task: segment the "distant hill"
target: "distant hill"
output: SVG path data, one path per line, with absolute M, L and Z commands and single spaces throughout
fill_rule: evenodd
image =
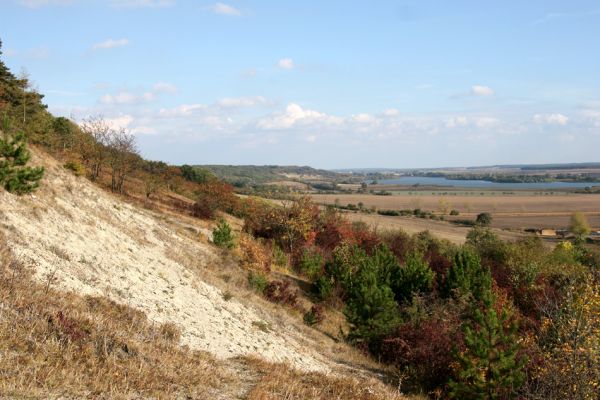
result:
M 288 166 L 266 165 L 262 166 L 250 165 L 242 165 L 238 166 L 232 165 L 196 165 L 194 168 L 207 170 L 219 178 L 239 187 L 257 185 L 286 180 L 291 180 L 304 182 L 325 181 L 330 181 L 340 179 L 343 175 L 330 171 L 318 169 L 306 166 Z

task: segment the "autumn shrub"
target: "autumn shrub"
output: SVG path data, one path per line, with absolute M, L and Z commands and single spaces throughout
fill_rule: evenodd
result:
M 319 304 L 314 304 L 309 311 L 306 312 L 303 317 L 304 323 L 309 326 L 312 326 L 320 323 L 324 320 L 325 316 L 324 311 L 324 307 Z
M 272 256 L 270 249 L 259 241 L 247 235 L 240 235 L 235 253 L 240 261 L 240 265 L 245 269 L 259 271 L 269 271 L 271 266 Z
M 462 335 L 460 329 L 460 322 L 457 315 L 445 312 L 444 315 L 430 316 L 423 320 L 410 321 L 401 325 L 382 341 L 380 356 L 382 360 L 396 366 L 399 370 L 407 372 L 413 385 L 431 391 L 438 389 L 443 390 L 452 373 L 453 355 L 453 348 L 462 348 Z
M 231 185 L 216 180 L 212 180 L 205 183 L 198 185 L 197 199 L 193 206 L 193 215 L 199 218 L 210 219 L 214 218 L 217 210 L 220 210 L 229 212 L 235 205 L 237 198 L 234 193 Z
M 289 281 L 284 281 L 276 280 L 270 282 L 267 286 L 264 291 L 264 295 L 269 301 L 290 306 L 296 306 L 298 294 L 297 291 L 292 288 Z
M 343 242 L 349 242 L 353 240 L 353 229 L 352 224 L 333 208 L 330 208 L 321 213 L 318 230 L 315 239 L 315 244 L 326 252 L 330 253 Z

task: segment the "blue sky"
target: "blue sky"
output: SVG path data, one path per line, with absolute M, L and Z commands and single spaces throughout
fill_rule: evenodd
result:
M 329 168 L 360 167 L 421 167 L 532 163 L 600 161 L 600 3 L 596 1 L 314 1 L 274 1 L 226 0 L 222 2 L 174 0 L 4 0 L 0 2 L 0 38 L 3 42 L 3 61 L 17 73 L 25 69 L 53 112 L 79 121 L 89 115 L 102 115 L 116 126 L 126 127 L 136 136 L 143 156 L 175 163 L 262 164 L 298 164 Z

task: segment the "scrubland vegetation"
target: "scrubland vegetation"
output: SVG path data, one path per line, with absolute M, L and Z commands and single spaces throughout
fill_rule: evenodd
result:
M 350 222 L 334 208 L 321 209 L 306 197 L 278 205 L 235 195 L 233 187 L 210 174 L 141 159 L 137 152 L 134 138 L 125 131 L 112 129 L 100 117 L 78 124 L 49 114 L 41 102 L 42 96 L 29 88 L 27 80 L 16 78 L 0 62 L 0 110 L 12 127 L 4 132 L 14 140 L 27 139 L 64 162 L 65 167 L 120 195 L 155 201 L 199 218 L 213 219 L 226 212 L 243 220 L 242 231 L 235 231 L 222 219 L 213 232 L 213 241 L 236 259 L 248 276 L 248 284 L 268 300 L 299 314 L 306 324 L 349 343 L 392 368 L 396 374 L 392 384 L 404 393 L 424 394 L 434 398 L 484 399 L 530 398 L 535 399 L 596 399 L 600 383 L 600 250 L 577 237 L 548 249 L 536 237 L 504 243 L 488 227 L 491 216 L 481 214 L 463 246 L 440 240 L 425 232 L 413 236 L 400 231 L 378 231 L 365 224 Z M 2 248 L 0 342 L 3 364 L 0 368 L 0 388 L 6 395 L 23 396 L 71 395 L 75 396 L 212 398 L 216 394 L 234 397 L 223 388 L 241 378 L 232 374 L 230 366 L 205 354 L 178 347 L 178 330 L 171 325 L 153 325 L 142 313 L 104 299 L 65 294 L 33 281 L 27 268 L 13 261 L 8 251 Z M 241 359 L 234 368 L 254 378 L 244 398 L 253 399 L 285 398 L 290 399 L 316 398 L 373 399 L 401 397 L 392 390 L 375 389 L 361 381 L 314 373 L 304 373 L 255 359 Z M 328 318 L 343 317 L 333 326 Z M 585 223 L 574 220 L 585 232 Z

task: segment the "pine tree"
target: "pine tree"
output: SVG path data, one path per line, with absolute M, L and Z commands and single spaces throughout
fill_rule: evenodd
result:
M 30 158 L 30 153 L 27 146 L 25 137 L 23 133 L 17 133 L 13 135 L 6 133 L 0 133 L 0 184 L 8 191 L 20 195 L 32 192 L 38 187 L 44 172 L 44 167 L 38 167 L 32 168 L 25 166 Z M 8 126 L 5 122 L 5 130 Z
M 491 290 L 486 290 L 482 295 L 482 306 L 475 306 L 471 317 L 463 325 L 464 338 L 466 347 L 464 352 L 456 353 L 456 360 L 460 366 L 456 379 L 449 382 L 451 398 L 486 400 L 511 398 L 524 381 L 525 375 L 522 370 L 525 362 L 524 358 L 518 359 L 517 355 L 519 348 L 516 335 L 517 325 L 505 307 L 498 315 L 496 311 L 496 298 Z
M 448 297 L 455 293 L 465 295 L 471 295 L 475 300 L 480 300 L 485 291 L 491 288 L 492 277 L 489 269 L 481 264 L 479 257 L 473 252 L 467 249 L 462 249 L 455 255 L 452 266 L 448 272 L 446 279 L 442 288 L 442 294 Z
M 395 270 L 392 275 L 392 282 L 391 286 L 396 296 L 396 300 L 400 302 L 411 300 L 414 294 L 418 292 L 425 293 L 431 291 L 433 280 L 435 275 L 420 253 L 410 254 L 406 261 L 406 265 Z
M 217 246 L 226 248 L 230 249 L 234 247 L 234 238 L 232 230 L 229 224 L 224 220 L 226 219 L 221 218 L 218 224 L 212 232 L 213 242 Z
M 389 270 L 397 266 L 397 261 L 387 247 L 383 246 L 378 247 L 373 255 L 369 257 L 364 251 L 357 246 L 350 246 L 339 249 L 334 256 L 334 262 L 342 284 L 346 299 L 346 306 L 343 312 L 351 326 L 349 339 L 354 342 L 362 342 L 369 344 L 388 333 L 396 326 L 399 321 L 398 306 L 394 298 L 394 293 L 389 285 L 390 278 Z

